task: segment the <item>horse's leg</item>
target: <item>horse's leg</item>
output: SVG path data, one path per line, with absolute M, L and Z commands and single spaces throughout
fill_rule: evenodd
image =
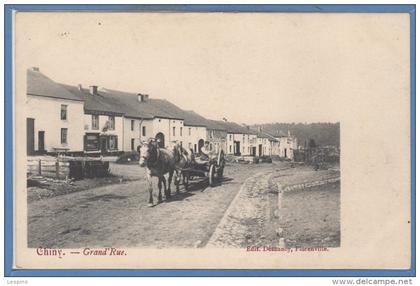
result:
M 147 172 L 146 176 L 146 180 L 148 185 L 149 195 L 149 201 L 148 206 L 151 207 L 154 205 L 153 202 L 153 193 L 152 178 L 149 172 Z
M 162 176 L 162 181 L 164 189 L 165 196 L 167 199 L 167 189 L 166 180 L 165 176 Z
M 175 173 L 174 183 L 176 187 L 176 192 L 179 193 L 179 190 L 180 178 L 182 174 L 182 171 L 176 170 Z
M 158 182 L 159 193 L 158 196 L 158 203 L 162 203 L 162 196 L 161 192 L 162 184 L 162 177 L 157 178 L 159 179 Z
M 189 173 L 186 173 L 185 175 L 184 173 L 183 182 L 185 190 L 186 191 L 188 191 L 189 179 Z
M 167 194 L 167 198 L 170 198 L 171 196 L 171 186 L 172 180 L 174 173 L 175 170 L 171 170 L 170 172 L 169 170 L 168 185 Z M 178 188 L 177 190 L 177 194 L 179 192 Z

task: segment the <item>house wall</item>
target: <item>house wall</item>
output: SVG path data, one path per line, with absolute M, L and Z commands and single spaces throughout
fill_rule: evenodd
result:
M 278 154 L 282 157 L 285 157 L 290 159 L 293 160 L 293 150 L 296 149 L 297 149 L 297 138 L 292 136 L 287 136 L 289 137 L 281 137 L 277 138 L 279 141 L 279 150 L 280 154 Z
M 207 132 L 205 127 L 197 126 L 190 126 L 186 125 L 183 134 L 183 147 L 192 149 L 193 151 L 198 152 L 198 144 L 199 140 L 203 140 L 205 141 L 207 136 Z
M 152 126 L 153 126 L 153 133 L 151 137 L 155 137 L 159 132 L 163 133 L 165 141 L 165 148 L 171 149 L 174 145 L 174 141 L 182 142 L 183 146 L 185 146 L 185 140 L 187 139 L 185 135 L 186 129 L 183 123 L 183 120 L 173 119 L 158 118 L 154 118 Z M 173 134 L 173 129 L 175 126 L 175 137 Z M 182 128 L 182 137 L 180 134 L 180 128 Z
M 259 155 L 259 145 L 263 146 L 262 147 L 262 156 L 271 156 L 272 154 L 272 146 L 271 142 L 268 138 L 258 137 L 257 142 L 257 155 Z
M 35 119 L 34 130 L 34 145 L 35 151 L 39 151 L 38 140 L 38 131 L 45 131 L 44 140 L 44 148 L 46 151 L 53 152 L 55 148 L 69 148 L 69 151 L 78 152 L 83 151 L 83 137 L 84 133 L 83 128 L 83 102 L 70 100 L 53 98 L 38 96 L 27 95 L 27 118 L 31 118 Z M 61 144 L 61 128 L 67 128 L 67 144 Z M 61 120 L 61 105 L 63 104 L 67 105 L 67 120 Z
M 227 137 L 226 144 L 226 153 L 229 154 L 233 155 L 234 153 L 235 148 L 234 145 L 234 134 L 232 133 L 228 133 L 226 139 Z
M 210 146 L 212 147 L 212 150 L 218 150 L 220 147 L 225 153 L 227 149 L 227 138 L 228 134 L 226 131 L 213 129 L 207 129 L 206 140 L 210 142 Z
M 257 135 L 253 134 L 250 134 L 249 137 L 249 141 L 250 155 L 254 155 L 253 150 L 254 147 L 255 149 L 255 155 L 256 157 L 258 152 L 257 141 Z
M 105 127 L 108 120 L 109 120 L 109 116 L 107 115 L 99 115 L 99 122 L 98 129 L 92 129 L 92 114 L 87 113 L 83 115 L 84 123 L 84 133 L 98 133 L 102 135 L 116 135 L 118 139 L 117 151 L 121 151 L 124 145 L 123 130 L 123 117 L 119 116 L 114 116 L 115 120 L 115 126 L 114 130 L 110 130 L 108 129 L 107 131 L 103 132 L 104 127 Z M 82 138 L 83 140 L 83 135 Z
M 154 137 L 153 128 L 153 120 L 147 119 L 144 120 L 136 118 L 123 117 L 123 151 L 127 152 L 138 149 L 136 148 L 140 145 L 141 141 L 145 141 L 150 138 Z M 134 127 L 132 131 L 131 127 L 131 123 L 132 119 L 134 122 Z M 134 139 L 134 149 L 132 149 L 131 140 Z M 143 136 L 142 129 L 145 126 L 145 136 Z
M 233 135 L 233 144 L 234 148 L 233 149 L 235 154 L 237 153 L 235 141 L 239 141 L 240 143 L 240 148 L 239 152 L 241 153 L 241 156 L 246 156 L 251 155 L 250 146 L 251 148 L 250 140 L 250 136 L 252 135 L 240 133 L 236 133 L 234 134 Z

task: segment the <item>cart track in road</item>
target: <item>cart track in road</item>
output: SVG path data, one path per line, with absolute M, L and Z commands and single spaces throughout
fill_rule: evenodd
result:
M 234 248 L 252 246 L 272 245 L 277 244 L 276 229 L 278 223 L 277 210 L 277 198 L 278 194 L 277 185 L 272 183 L 273 170 L 258 173 L 246 180 L 217 227 L 206 247 L 227 247 Z
M 144 180 L 133 181 L 126 183 L 106 186 L 89 190 L 32 202 L 28 203 L 28 247 L 37 247 L 72 248 L 95 247 L 151 247 L 155 248 L 176 247 L 202 247 L 206 245 L 229 206 L 244 182 L 258 172 L 269 173 L 279 166 L 273 164 L 245 165 L 233 164 L 226 167 L 225 172 L 225 180 L 218 186 L 210 188 L 204 183 L 197 183 L 191 184 L 191 189 L 188 193 L 181 189 L 181 193 L 168 201 L 151 208 L 147 208 L 148 194 Z

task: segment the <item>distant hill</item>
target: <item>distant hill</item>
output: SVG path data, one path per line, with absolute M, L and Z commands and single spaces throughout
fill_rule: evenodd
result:
M 298 146 L 305 146 L 305 141 L 307 145 L 312 138 L 317 146 L 322 146 L 331 145 L 339 147 L 340 145 L 340 123 L 308 123 L 310 124 L 302 123 L 272 123 L 270 124 L 260 124 L 252 126 L 252 128 L 257 128 L 262 127 L 264 131 L 274 135 L 281 133 L 287 134 L 288 131 L 298 139 Z

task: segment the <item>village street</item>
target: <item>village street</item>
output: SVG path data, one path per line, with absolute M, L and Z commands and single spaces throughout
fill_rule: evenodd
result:
M 240 188 L 243 182 L 255 172 L 255 165 L 237 165 L 233 168 L 227 166 L 225 170 L 225 181 L 219 186 L 211 188 L 204 183 L 192 184 L 191 189 L 187 194 L 182 187 L 180 194 L 174 195 L 171 200 L 151 208 L 147 206 L 148 194 L 144 178 L 143 169 L 136 165 L 118 165 L 116 172 L 125 171 L 132 178 L 137 175 L 141 180 L 107 186 L 56 197 L 35 201 L 28 205 L 29 218 L 29 247 L 42 247 L 76 248 L 88 246 L 95 247 L 107 246 L 174 247 L 196 247 L 205 245 L 234 197 Z M 269 164 L 261 164 L 256 168 L 263 170 L 271 170 L 276 166 Z M 175 193 L 174 185 L 171 192 Z
M 213 188 L 208 187 L 206 183 L 193 182 L 188 193 L 182 187 L 180 194 L 175 194 L 175 189 L 172 184 L 172 199 L 151 208 L 147 206 L 148 194 L 141 168 L 137 165 L 114 165 L 110 168 L 115 173 L 123 173 L 129 178 L 137 180 L 120 183 L 34 201 L 28 203 L 28 247 L 70 248 L 97 247 L 111 246 L 116 247 L 204 247 L 209 241 L 236 195 L 246 181 L 254 193 L 265 200 L 258 203 L 260 217 L 244 222 L 251 231 L 246 240 L 256 243 L 261 231 L 271 232 L 264 235 L 274 240 L 263 242 L 267 244 L 275 243 L 275 226 L 269 221 L 279 218 L 272 215 L 276 214 L 277 202 L 277 183 L 267 182 L 278 177 L 284 172 L 295 172 L 296 168 L 290 168 L 290 163 L 276 162 L 272 164 L 228 164 L 225 169 L 225 178 L 221 184 Z M 311 171 L 310 174 L 321 174 Z

